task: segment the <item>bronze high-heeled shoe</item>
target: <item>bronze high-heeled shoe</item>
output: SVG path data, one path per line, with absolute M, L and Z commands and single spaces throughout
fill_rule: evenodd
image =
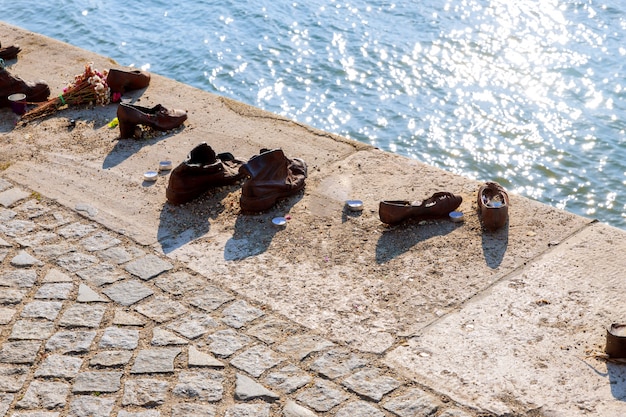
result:
M 146 88 L 150 82 L 150 74 L 147 72 L 139 70 L 110 69 L 107 75 L 107 83 L 112 93 L 118 93 L 122 94 L 128 91 L 136 90 Z
M 449 192 L 436 192 L 431 197 L 420 202 L 416 202 L 387 200 L 381 201 L 379 205 L 379 217 L 382 222 L 391 225 L 395 225 L 409 219 L 418 220 L 434 219 L 447 217 L 450 213 L 460 206 L 462 202 L 462 197 L 453 194 Z
M 117 115 L 120 131 L 120 138 L 124 139 L 133 137 L 137 125 L 148 126 L 160 131 L 167 131 L 179 127 L 187 118 L 187 111 L 175 109 L 170 110 L 164 107 L 160 104 L 150 108 L 124 103 L 120 103 L 117 110 Z

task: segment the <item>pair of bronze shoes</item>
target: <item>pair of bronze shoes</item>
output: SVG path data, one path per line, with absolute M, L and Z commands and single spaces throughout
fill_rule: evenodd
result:
M 243 212 L 261 212 L 269 209 L 280 200 L 295 194 L 304 188 L 307 174 L 307 165 L 301 158 L 288 158 L 281 149 L 262 149 L 260 153 L 246 162 L 233 156 L 230 152 L 217 154 L 207 143 L 201 143 L 190 152 L 185 160 L 172 171 L 166 191 L 166 197 L 169 203 L 177 205 L 189 202 L 199 197 L 212 188 L 236 183 L 239 179 L 247 178 L 242 187 L 242 193 L 240 203 Z
M 381 201 L 379 207 L 379 217 L 382 222 L 391 225 L 396 225 L 409 219 L 418 220 L 445 218 L 459 207 L 462 202 L 462 197 L 448 192 L 437 192 L 427 199 L 420 202 L 398 201 Z M 487 182 L 478 189 L 477 207 L 483 227 L 488 230 L 495 230 L 504 226 L 508 219 L 509 196 L 506 190 L 499 184 L 495 182 Z

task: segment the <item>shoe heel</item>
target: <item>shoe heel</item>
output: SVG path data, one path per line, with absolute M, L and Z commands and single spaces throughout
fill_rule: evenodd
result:
M 129 122 L 121 121 L 119 121 L 120 134 L 120 138 L 123 139 L 132 138 L 134 135 L 135 129 L 137 125 L 137 124 Z

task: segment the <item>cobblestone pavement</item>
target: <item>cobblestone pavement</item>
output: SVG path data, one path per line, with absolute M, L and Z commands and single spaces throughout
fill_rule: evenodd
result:
M 487 415 L 465 408 L 391 372 L 382 365 L 379 357 L 358 354 L 323 338 L 278 315 L 220 287 L 218 282 L 194 273 L 184 267 L 56 203 L 0 178 L 0 416 L 116 416 L 120 417 L 189 416 L 263 417 L 268 416 L 304 417 L 309 416 L 420 416 L 461 417 Z

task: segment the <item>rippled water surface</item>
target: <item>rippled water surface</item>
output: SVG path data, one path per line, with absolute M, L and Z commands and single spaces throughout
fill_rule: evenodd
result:
M 264 1 L 251 2 L 186 0 L 176 1 L 67 0 L 51 6 L 48 2 L 0 0 L 1 20 L 115 58 L 120 64 L 137 66 L 252 105 L 482 181 L 497 180 L 510 190 L 560 208 L 626 229 L 626 122 L 626 56 L 626 5 L 620 1 L 490 0 L 423 0 L 419 2 L 310 1 L 304 2 Z

